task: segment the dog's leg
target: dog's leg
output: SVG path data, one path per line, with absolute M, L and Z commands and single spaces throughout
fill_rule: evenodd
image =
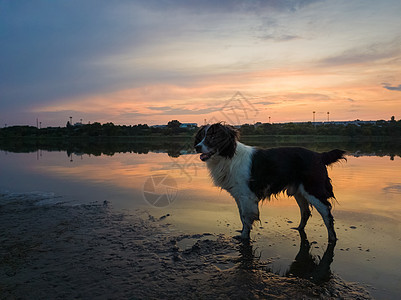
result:
M 245 222 L 243 216 L 241 205 L 241 203 L 239 199 L 235 198 L 235 200 L 237 204 L 239 212 L 240 217 L 242 224 L 242 228 L 239 232 L 243 233 L 242 232 L 244 231 L 245 227 Z
M 307 200 L 309 203 L 315 207 L 322 217 L 328 231 L 328 236 L 329 242 L 335 242 L 337 239 L 336 234 L 334 228 L 334 219 L 331 213 L 331 207 L 325 204 L 317 198 L 314 196 L 306 192 L 302 185 L 301 184 L 300 189 L 300 190 L 302 194 Z
M 240 199 L 241 203 L 242 213 L 241 220 L 243 223 L 243 229 L 241 233 L 241 238 L 244 239 L 250 239 L 250 233 L 252 226 L 252 225 L 255 220 L 259 220 L 259 213 L 258 200 L 251 197 L 243 198 Z
M 294 196 L 299 206 L 301 215 L 301 219 L 300 223 L 298 227 L 293 229 L 301 230 L 304 230 L 305 227 L 310 216 L 311 216 L 311 212 L 309 206 L 309 204 L 306 198 L 299 192 L 298 192 L 294 194 Z

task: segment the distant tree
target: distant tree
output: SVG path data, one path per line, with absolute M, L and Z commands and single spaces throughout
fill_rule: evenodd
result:
M 173 121 L 169 121 L 167 125 L 168 128 L 173 128 L 171 129 L 178 128 L 179 128 L 181 124 L 182 123 L 177 120 L 171 120 Z
M 117 136 L 118 134 L 118 127 L 113 124 L 112 122 L 109 122 L 102 125 L 102 131 L 103 135 L 110 136 Z
M 241 126 L 240 131 L 242 135 L 251 135 L 255 133 L 255 129 L 254 125 L 250 124 L 245 124 Z

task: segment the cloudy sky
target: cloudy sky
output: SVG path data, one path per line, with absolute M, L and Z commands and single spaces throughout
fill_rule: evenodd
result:
M 146 1 L 36 0 L 0 0 L 0 126 L 22 124 L 36 125 L 36 117 L 46 126 L 64 126 L 71 115 L 74 121 L 93 122 L 113 122 L 117 124 L 163 124 L 172 119 L 188 122 L 202 123 L 206 120 L 224 120 L 231 123 L 266 122 L 310 121 L 315 110 L 316 121 L 325 121 L 329 112 L 330 120 L 379 119 L 401 118 L 401 0 L 322 0 L 274 0 L 234 1 L 150 0 Z

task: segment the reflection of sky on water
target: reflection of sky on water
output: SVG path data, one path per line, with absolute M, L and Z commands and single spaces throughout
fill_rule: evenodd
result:
M 14 186 L 20 190 L 26 185 L 53 191 L 52 185 L 57 185 L 62 195 L 62 182 L 67 188 L 70 184 L 89 185 L 98 185 L 100 189 L 105 187 L 142 192 L 144 182 L 149 176 L 168 174 L 176 179 L 180 192 L 191 198 L 201 198 L 202 202 L 223 203 L 228 202 L 232 205 L 232 200 L 225 192 L 213 187 L 204 164 L 199 160 L 198 155 L 183 155 L 177 158 L 170 157 L 163 153 L 134 154 L 118 153 L 113 156 L 105 156 L 97 157 L 86 155 L 73 157 L 72 162 L 64 153 L 43 151 L 40 159 L 36 161 L 36 153 L 27 154 L 1 153 L 0 155 L 3 172 L 1 172 L 2 180 L 2 188 L 9 189 Z M 337 201 L 334 205 L 336 211 L 349 211 L 376 214 L 397 219 L 401 218 L 401 180 L 398 172 L 401 168 L 401 159 L 397 156 L 393 161 L 386 157 L 377 157 L 373 156 L 357 157 L 349 156 L 348 161 L 339 163 L 329 168 L 329 173 L 332 180 Z M 294 200 L 280 195 L 278 200 L 273 199 L 267 206 L 297 206 Z M 131 200 L 123 205 L 128 208 L 141 205 L 141 201 Z M 180 200 L 175 204 L 180 207 Z M 78 199 L 83 201 L 95 199 Z
M 164 153 L 133 154 L 129 153 L 118 153 L 112 156 L 102 156 L 98 157 L 85 155 L 69 157 L 63 152 L 52 152 L 42 151 L 41 156 L 34 153 L 21 154 L 0 152 L 0 192 L 29 192 L 34 191 L 53 192 L 67 201 L 78 202 L 109 201 L 113 207 L 120 209 L 144 208 L 157 217 L 169 213 L 168 222 L 173 224 L 177 230 L 195 233 L 211 232 L 235 235 L 240 227 L 240 221 L 234 200 L 225 192 L 213 186 L 204 165 L 199 159 L 198 155 L 183 155 L 177 158 L 173 158 Z M 339 163 L 329 168 L 337 201 L 334 206 L 335 226 L 339 237 L 331 270 L 347 280 L 358 281 L 375 286 L 377 290 L 373 292 L 376 298 L 388 298 L 392 292 L 383 292 L 384 289 L 400 292 L 400 271 L 399 250 L 401 246 L 401 180 L 398 173 L 401 168 L 401 158 L 367 156 L 357 157 L 349 156 L 347 162 Z M 268 267 L 275 272 L 285 275 L 299 250 L 300 240 L 297 232 L 290 229 L 299 223 L 299 210 L 294 200 L 281 195 L 276 199 L 264 202 L 261 206 L 261 222 L 256 224 L 252 235 L 254 239 L 254 250 L 260 254 L 261 258 L 271 262 Z M 149 177 L 167 174 L 177 182 L 178 193 L 171 205 L 163 208 L 154 208 L 147 203 L 142 195 L 145 182 Z M 310 252 L 314 255 L 322 257 L 327 247 L 325 229 L 319 215 L 313 212 L 313 217 L 309 220 L 306 230 L 310 244 Z

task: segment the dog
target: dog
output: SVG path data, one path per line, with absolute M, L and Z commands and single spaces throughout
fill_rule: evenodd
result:
M 240 237 L 245 240 L 250 240 L 250 233 L 253 223 L 259 219 L 259 201 L 275 196 L 282 192 L 286 192 L 288 196 L 294 196 L 301 212 L 300 224 L 296 229 L 303 231 L 311 214 L 310 208 L 314 207 L 320 213 L 327 228 L 329 242 L 334 243 L 337 239 L 334 227 L 334 221 L 331 211 L 332 206 L 330 200 L 334 198 L 333 189 L 326 167 L 340 160 L 346 160 L 344 151 L 337 149 L 327 152 L 320 153 L 299 147 L 286 147 L 263 149 L 249 146 L 239 142 L 239 133 L 234 127 L 220 123 L 201 126 L 195 137 L 194 146 L 197 153 L 201 153 L 199 158 L 205 162 L 215 185 L 224 189 L 231 194 L 237 204 L 241 221 L 243 226 Z

